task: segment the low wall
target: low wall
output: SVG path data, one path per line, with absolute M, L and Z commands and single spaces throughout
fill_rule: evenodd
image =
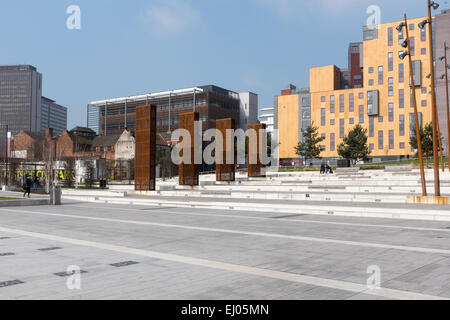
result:
M 34 206 L 38 206 L 49 205 L 50 200 L 48 199 L 26 199 L 22 200 L 0 200 L 0 208 L 3 207 L 19 207 Z

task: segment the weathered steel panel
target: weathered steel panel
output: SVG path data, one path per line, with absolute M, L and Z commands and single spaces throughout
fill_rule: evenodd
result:
M 184 129 L 188 131 L 191 137 L 191 143 L 189 148 L 191 152 L 191 156 L 190 163 L 186 163 L 182 162 L 178 167 L 179 175 L 179 185 L 194 186 L 199 185 L 199 165 L 195 164 L 194 157 L 195 134 L 194 127 L 195 129 L 194 122 L 199 120 L 199 113 L 195 112 L 191 112 L 187 113 L 180 114 L 179 119 L 179 128 Z M 183 157 L 183 152 L 180 152 L 180 156 Z
M 227 142 L 227 137 L 226 130 L 235 130 L 235 120 L 231 118 L 216 120 L 216 129 L 222 134 L 223 140 L 222 145 L 216 145 L 216 181 L 227 182 L 235 181 L 236 158 L 236 154 L 235 150 L 234 145 L 231 141 Z M 234 163 L 227 163 L 227 153 L 231 152 L 235 153 L 234 154 Z M 218 142 L 217 138 L 215 142 Z
M 248 167 L 248 177 L 251 178 L 266 177 L 266 173 L 265 170 L 266 166 L 261 163 L 260 154 L 262 153 L 261 146 L 263 137 L 261 136 L 262 130 L 266 129 L 266 124 L 248 124 L 248 130 L 254 130 L 256 133 L 256 140 L 252 142 L 249 137 L 248 152 L 248 158 L 249 162 Z M 257 159 L 256 163 L 250 164 L 250 159 L 254 158 Z M 252 146 L 249 144 L 253 144 L 256 143 L 256 146 Z M 256 156 L 255 154 L 256 151 Z
M 143 106 L 136 107 L 136 138 L 135 173 L 135 191 L 151 191 L 155 190 L 156 184 L 156 106 L 152 105 L 147 105 Z

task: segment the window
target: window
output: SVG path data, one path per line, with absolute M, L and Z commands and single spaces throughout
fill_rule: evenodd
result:
M 374 137 L 374 117 L 369 117 L 369 137 Z
M 330 151 L 335 151 L 335 144 L 336 146 L 335 139 L 335 135 L 336 134 L 332 133 L 330 135 Z
M 409 26 L 409 30 L 412 31 L 414 31 L 414 24 L 410 24 Z
M 421 55 L 426 55 L 426 48 L 422 48 L 421 51 Z
M 375 145 L 372 143 L 370 143 L 369 146 L 369 150 L 371 151 L 375 150 Z
M 421 86 L 422 82 L 422 64 L 421 60 L 414 60 L 416 61 L 412 61 L 413 74 L 414 84 L 416 86 Z
M 323 108 L 321 110 L 321 126 L 326 126 L 326 110 L 327 109 Z
M 415 54 L 415 39 L 414 37 L 410 37 L 410 48 L 411 56 L 414 56 Z
M 389 103 L 388 106 L 388 120 L 389 122 L 393 122 L 394 120 L 394 105 L 393 103 Z
M 374 80 L 372 79 L 370 79 L 368 83 L 369 83 L 369 86 L 373 86 L 374 84 Z
M 398 34 L 398 43 L 401 44 L 403 43 L 404 39 L 403 29 L 402 27 L 402 32 L 401 30 Z
M 311 101 L 310 97 L 303 97 L 302 100 L 302 106 L 305 107 L 309 107 L 311 105 Z
M 383 123 L 384 121 L 384 117 L 382 116 L 378 116 L 378 121 L 379 123 Z
M 371 74 L 374 73 L 374 68 L 373 67 L 369 67 L 368 71 L 370 75 Z
M 345 111 L 345 103 L 344 101 L 345 97 L 343 94 L 339 96 L 339 100 L 340 110 L 341 113 Z
M 400 63 L 398 67 L 398 73 L 399 83 L 404 83 L 404 64 L 402 63 Z
M 426 41 L 426 28 L 422 28 L 420 32 L 421 32 L 421 40 L 422 42 Z
M 364 93 L 360 92 L 362 93 L 359 93 L 359 99 L 364 99 Z
M 393 96 L 394 94 L 393 95 L 394 87 L 393 78 L 391 77 L 389 78 L 388 79 L 388 96 Z
M 389 149 L 394 149 L 394 130 L 389 130 Z
M 324 96 L 321 97 L 321 102 L 326 102 L 326 97 Z
M 363 30 L 363 39 L 366 40 L 370 40 L 377 39 L 378 37 L 378 30 L 379 29 L 375 28 L 364 27 Z
M 340 119 L 340 138 L 343 139 L 345 135 L 345 119 Z
M 410 90 L 410 107 L 414 107 L 413 95 L 413 91 L 411 88 Z
M 354 112 L 354 94 L 352 93 L 350 94 L 349 95 L 349 112 Z
M 405 116 L 403 115 L 399 115 L 399 135 L 401 136 L 405 136 Z
M 399 144 L 399 148 L 401 149 L 405 149 L 405 144 L 406 143 L 402 142 Z
M 422 108 L 423 107 L 427 107 L 427 100 L 422 100 L 421 103 Z
M 354 118 L 349 118 L 349 124 L 352 125 L 354 124 Z
M 367 111 L 369 116 L 378 115 L 379 113 L 379 94 L 378 90 L 375 90 L 371 91 L 367 91 Z
M 378 69 L 378 84 L 381 85 L 383 84 L 384 75 L 383 74 L 383 66 L 379 66 Z
M 393 58 L 393 54 L 394 53 L 390 52 L 388 54 L 388 71 L 393 71 L 393 63 L 394 65 Z
M 424 94 L 428 93 L 427 92 L 427 88 L 426 87 L 422 87 L 421 89 L 421 93 Z
M 362 123 L 360 124 L 364 123 L 364 105 L 360 105 L 359 108 L 359 123 Z
M 335 119 L 330 119 L 330 125 L 333 126 L 335 125 Z
M 330 113 L 335 113 L 335 96 L 330 96 Z
M 394 28 L 390 27 L 388 29 L 388 46 L 392 46 L 393 44 L 393 29 Z
M 410 133 L 410 137 L 412 137 L 416 136 L 415 118 L 415 114 L 414 113 L 410 113 L 409 116 L 409 123 Z M 418 113 L 419 123 L 419 127 L 422 127 L 423 123 L 422 122 L 423 119 L 422 114 L 421 112 Z
M 379 150 L 383 150 L 384 148 L 384 136 L 383 131 L 378 131 L 378 148 Z

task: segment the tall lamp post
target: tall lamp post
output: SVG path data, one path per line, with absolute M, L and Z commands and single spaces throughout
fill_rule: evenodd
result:
M 447 148 L 449 159 L 449 172 L 450 170 L 450 112 L 449 99 L 448 78 L 448 70 L 450 67 L 447 62 L 447 52 L 448 48 L 446 42 L 444 42 L 444 56 L 439 58 L 440 61 L 444 61 L 444 64 L 445 74 L 441 76 L 441 79 L 445 79 L 446 95 L 447 116 L 447 125 L 448 133 L 447 144 Z
M 438 146 L 437 117 L 436 97 L 435 86 L 434 58 L 433 44 L 432 21 L 431 9 L 437 10 L 440 6 L 435 1 L 428 0 L 428 19 L 418 24 L 420 29 L 424 29 L 426 24 L 429 24 L 428 31 L 428 40 L 429 46 L 428 50 L 430 63 L 429 61 L 431 77 L 431 91 L 432 97 L 431 101 L 432 105 L 432 115 L 433 137 L 433 147 L 434 169 L 434 180 L 435 196 L 441 196 L 440 185 L 439 160 L 438 150 Z
M 420 132 L 420 126 L 417 107 L 416 90 L 412 65 L 412 59 L 410 49 L 410 41 L 408 27 L 407 16 L 408 15 L 404 14 L 404 21 L 397 28 L 397 32 L 401 33 L 404 27 L 406 31 L 406 40 L 401 44 L 403 48 L 408 49 L 408 51 L 402 52 L 399 54 L 399 58 L 402 60 L 407 56 L 409 56 L 410 82 L 410 87 L 412 91 L 414 112 L 415 116 L 415 123 L 416 135 L 418 150 L 419 161 L 421 177 L 422 191 L 422 196 L 427 196 L 427 190 L 425 176 L 423 157 L 422 148 L 422 144 Z

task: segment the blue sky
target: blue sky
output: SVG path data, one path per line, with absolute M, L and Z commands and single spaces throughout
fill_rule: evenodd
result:
M 346 67 L 348 43 L 362 40 L 362 27 L 370 16 L 365 12 L 369 5 L 378 5 L 381 9 L 381 22 L 400 20 L 405 10 L 410 17 L 426 16 L 426 0 L 191 0 L 69 0 L 17 0 L 0 2 L 0 64 L 32 64 L 44 75 L 43 94 L 69 108 L 69 128 L 86 124 L 86 104 L 94 100 L 210 84 L 214 84 L 236 91 L 251 91 L 260 94 L 260 108 L 273 106 L 273 97 L 289 82 L 301 87 L 308 87 L 308 67 L 331 64 Z M 70 30 L 66 27 L 67 9 L 71 4 L 81 7 L 81 30 Z M 448 0 L 440 0 L 441 8 L 449 8 Z

